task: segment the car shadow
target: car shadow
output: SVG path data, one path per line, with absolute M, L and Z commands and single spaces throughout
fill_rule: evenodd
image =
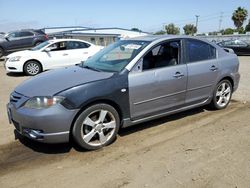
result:
M 163 117 L 157 119 L 142 123 L 138 124 L 137 125 L 121 129 L 120 128 L 119 135 L 122 136 L 126 136 L 132 134 L 136 132 L 150 128 L 161 125 L 162 124 L 174 121 L 190 116 L 201 113 L 205 111 L 214 111 L 208 106 L 202 106 L 204 107 L 200 107 L 182 112 L 181 112 Z
M 16 131 L 14 131 L 15 135 L 15 138 L 19 140 L 21 144 L 37 152 L 47 154 L 57 154 L 68 153 L 72 150 L 74 150 L 80 152 L 88 152 L 88 150 L 86 150 L 80 147 L 74 142 L 72 138 L 70 138 L 70 142 L 69 143 L 57 144 L 50 144 L 42 143 L 35 141 L 29 139 L 21 135 Z M 200 107 L 190 110 L 189 110 L 160 118 L 146 122 L 138 124 L 137 125 L 125 128 L 119 130 L 118 134 L 122 137 L 127 136 L 136 132 L 150 128 L 158 126 L 162 124 L 167 123 L 174 121 L 190 116 L 205 112 L 206 111 L 215 111 L 208 106 L 202 106 L 204 107 Z M 238 102 L 236 101 L 231 101 L 234 102 Z
M 28 76 L 24 74 L 26 73 L 16 73 L 10 72 L 5 74 L 8 76 L 13 77 L 28 77 Z
M 26 147 L 27 147 L 36 152 L 47 154 L 58 154 L 69 153 L 72 149 L 81 152 L 85 152 L 88 150 L 85 150 L 79 147 L 76 143 L 71 140 L 70 141 L 69 143 L 51 144 L 43 143 L 32 140 L 25 137 L 21 135 L 15 130 L 14 132 L 15 136 L 15 140 L 16 138 L 20 143 Z

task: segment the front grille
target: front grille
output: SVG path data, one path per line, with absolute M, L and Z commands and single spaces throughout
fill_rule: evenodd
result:
M 14 91 L 14 92 L 11 93 L 10 98 L 10 103 L 14 105 L 16 109 L 17 108 L 18 108 L 24 104 L 29 98 L 21 94 Z
M 15 92 L 13 92 L 12 94 L 11 92 L 10 98 L 10 102 L 13 103 L 17 103 L 22 97 L 22 95 Z

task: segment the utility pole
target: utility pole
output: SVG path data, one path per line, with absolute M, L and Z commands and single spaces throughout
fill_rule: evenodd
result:
M 198 33 L 198 20 L 200 16 L 201 15 L 195 15 L 196 19 L 196 26 L 197 32 L 195 33 Z
M 218 31 L 220 32 L 222 24 L 223 14 L 223 12 L 221 12 L 219 22 L 219 26 Z

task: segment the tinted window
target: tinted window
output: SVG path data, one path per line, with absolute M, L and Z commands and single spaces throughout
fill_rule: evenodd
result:
M 67 49 L 77 49 L 88 48 L 90 45 L 86 43 L 77 41 L 68 41 L 67 44 Z
M 143 58 L 143 70 L 146 70 L 156 68 L 171 66 L 176 65 L 180 63 L 180 48 L 181 44 L 180 41 L 169 41 L 171 42 L 166 42 L 159 45 L 155 47 L 146 54 Z
M 13 38 L 15 38 L 20 37 L 20 33 L 18 32 L 11 32 L 13 33 L 9 33 L 8 36 L 8 37 Z
M 204 42 L 196 40 L 187 40 L 187 54 L 188 62 L 194 62 L 207 60 L 216 58 L 216 49 L 212 46 Z
M 20 37 L 27 37 L 35 35 L 31 32 L 20 32 Z
M 247 43 L 244 42 L 239 40 L 237 40 L 235 41 L 236 45 L 243 46 L 243 47 L 248 45 L 247 44 Z

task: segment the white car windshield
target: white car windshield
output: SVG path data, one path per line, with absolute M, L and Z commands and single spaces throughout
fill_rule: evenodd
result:
M 51 43 L 48 41 L 46 41 L 38 45 L 31 49 L 32 51 L 36 51 L 41 49 L 48 45 L 49 44 Z
M 146 41 L 128 40 L 121 40 L 105 48 L 89 59 L 82 64 L 82 67 L 101 71 L 112 72 L 120 72 L 137 54 L 150 43 Z

